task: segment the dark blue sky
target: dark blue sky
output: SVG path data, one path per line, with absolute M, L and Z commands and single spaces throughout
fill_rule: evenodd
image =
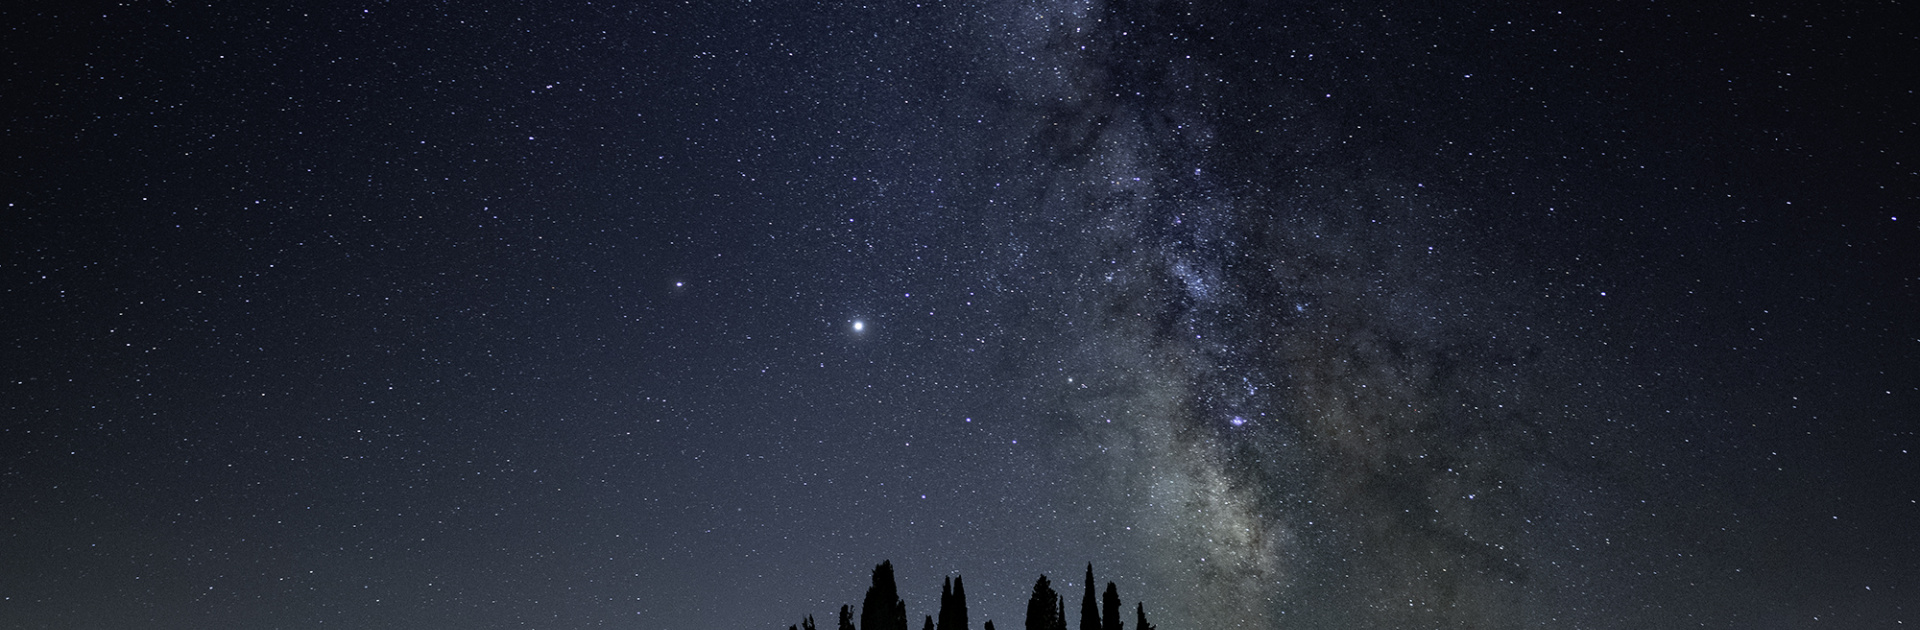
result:
M 859 602 L 874 563 L 893 560 L 912 620 L 933 613 L 942 576 L 966 575 L 973 620 L 1016 629 L 1036 575 L 1076 598 L 1086 561 L 1163 628 L 1893 627 L 1913 618 L 1919 387 L 1913 31 L 1894 5 L 1320 6 L 1011 0 L 814 7 L 773 3 L 206 5 L 5 8 L 0 113 L 0 627 L 779 628 Z

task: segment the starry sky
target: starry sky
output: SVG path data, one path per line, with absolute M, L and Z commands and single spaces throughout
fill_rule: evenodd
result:
M 1920 588 L 1920 191 L 1914 22 L 1895 3 L 1311 3 L 1054 0 L 911 2 L 195 3 L 146 1 L 0 7 L 0 627 L 18 628 L 780 628 L 859 603 L 875 563 L 893 561 L 911 620 L 934 613 L 942 577 L 965 575 L 973 622 L 1018 628 L 1034 578 L 1047 573 L 1075 607 L 1086 562 L 1161 628 L 1894 628 L 1915 621 Z

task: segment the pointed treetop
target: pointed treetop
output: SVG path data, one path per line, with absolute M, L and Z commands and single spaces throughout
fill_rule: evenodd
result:
M 937 630 L 968 630 L 967 612 L 963 584 L 959 576 L 944 580 L 938 616 Z
M 1079 630 L 1100 630 L 1101 624 L 1099 610 L 1095 594 L 1094 580 L 1091 562 L 1087 566 Z
M 962 576 L 956 575 L 953 582 L 954 587 L 953 596 L 955 608 L 954 619 L 957 625 L 953 630 L 968 630 L 969 616 Z
M 876 566 L 873 573 L 872 585 L 868 590 L 861 611 L 860 627 L 866 630 L 908 630 L 904 601 L 899 598 L 891 561 L 885 561 Z
M 1055 603 L 1057 596 L 1051 587 L 1049 581 L 1045 575 L 1041 575 L 1035 584 L 1027 606 L 1024 630 L 1054 630 L 1055 624 Z
M 1115 583 L 1109 581 L 1102 599 L 1101 619 L 1102 618 L 1101 630 L 1123 630 L 1120 618 L 1122 603 L 1117 592 L 1117 587 Z

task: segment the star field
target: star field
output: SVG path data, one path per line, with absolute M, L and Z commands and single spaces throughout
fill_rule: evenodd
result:
M 858 604 L 873 565 L 891 559 L 911 621 L 933 613 L 942 577 L 965 575 L 972 620 L 1015 629 L 1038 574 L 1071 597 L 1087 561 L 1162 628 L 1895 628 L 1914 620 L 1920 379 L 1914 34 L 1895 4 L 1550 7 L 994 0 L 821 6 L 726 3 L 7 7 L 0 89 L 0 560 L 0 627 L 780 628 Z

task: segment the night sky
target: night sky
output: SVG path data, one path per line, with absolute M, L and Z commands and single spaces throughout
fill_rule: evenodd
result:
M 200 3 L 140 1 L 117 4 L 8 3 L 0 18 L 0 628 L 564 628 L 777 629 L 860 603 L 875 563 L 893 561 L 912 624 L 935 611 L 942 577 L 964 575 L 974 622 L 1019 629 L 1034 578 L 1047 573 L 1076 612 L 1086 562 L 1161 628 L 1904 628 L 1920 617 L 1920 39 L 1902 3 L 1302 3 L 1052 0 L 895 3 Z

